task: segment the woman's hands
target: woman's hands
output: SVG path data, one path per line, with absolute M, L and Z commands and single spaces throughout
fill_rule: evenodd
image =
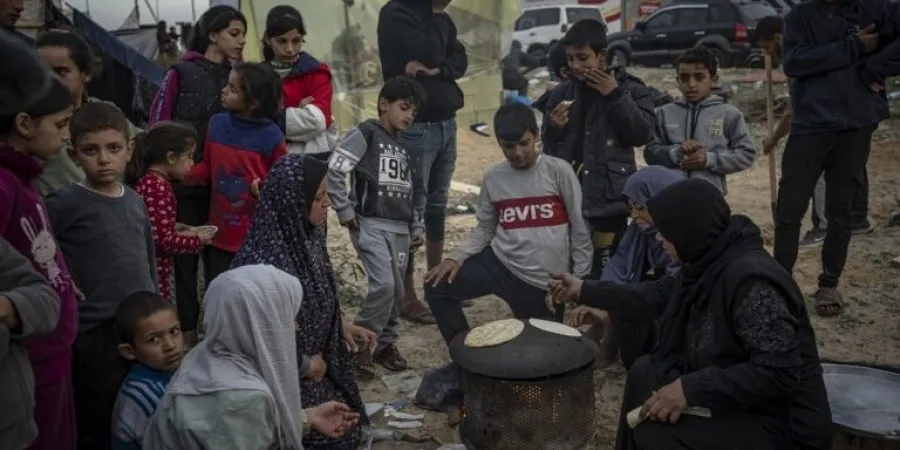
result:
M 344 321 L 342 329 L 343 329 L 343 338 L 349 349 L 352 353 L 356 353 L 363 349 L 369 349 L 374 342 L 376 337 L 374 332 L 363 327 Z
M 668 422 L 675 425 L 687 406 L 687 402 L 685 397 L 680 378 L 655 392 L 644 404 L 641 413 L 642 416 L 646 416 L 652 420 L 659 422 Z
M 310 427 L 322 434 L 332 438 L 336 438 L 341 436 L 358 422 L 359 414 L 350 409 L 346 404 L 334 401 L 330 401 L 315 407 L 304 409 Z
M 592 325 L 601 324 L 605 325 L 609 323 L 610 317 L 608 312 L 600 309 L 590 307 L 583 305 L 579 305 L 573 312 L 573 327 L 580 327 L 584 325 Z
M 548 291 L 546 299 L 548 309 L 555 312 L 555 305 L 562 304 L 569 302 L 576 301 L 580 296 L 583 281 L 571 274 L 556 274 L 550 273 L 551 279 L 548 284 Z

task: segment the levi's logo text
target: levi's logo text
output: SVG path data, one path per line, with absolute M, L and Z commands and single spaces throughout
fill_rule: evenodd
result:
M 564 203 L 558 195 L 531 197 L 508 199 L 494 202 L 494 206 L 497 212 L 500 226 L 505 229 L 533 228 L 554 226 L 568 224 L 568 217 Z

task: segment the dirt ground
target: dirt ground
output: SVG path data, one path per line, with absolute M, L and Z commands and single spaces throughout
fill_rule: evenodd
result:
M 892 210 L 900 209 L 900 182 L 896 179 L 900 169 L 900 140 L 892 136 L 892 128 L 900 129 L 897 124 L 888 121 L 877 134 L 869 160 L 870 200 L 869 215 L 876 228 L 873 234 L 853 237 L 842 283 L 847 308 L 840 317 L 829 319 L 813 318 L 821 355 L 826 359 L 841 361 L 859 361 L 900 366 L 900 327 L 897 320 L 900 304 L 898 297 L 898 269 L 890 268 L 890 261 L 900 253 L 900 229 L 886 228 Z M 362 384 L 365 402 L 380 402 L 410 399 L 423 372 L 448 362 L 448 353 L 435 326 L 418 326 L 403 322 L 399 347 L 409 361 L 410 369 L 400 376 L 384 373 L 382 379 Z M 752 169 L 729 177 L 729 202 L 735 212 L 748 215 L 759 224 L 771 244 L 772 224 L 769 197 L 768 157 L 761 156 Z M 596 403 L 596 432 L 591 449 L 612 449 L 625 374 L 624 369 L 618 364 L 595 373 Z M 494 141 L 469 132 L 467 124 L 459 124 L 458 158 L 454 180 L 478 186 L 485 168 L 503 158 Z M 355 261 L 355 254 L 343 231 L 332 216 L 329 241 L 332 258 L 343 281 L 344 314 L 351 318 L 364 292 L 365 278 Z M 483 298 L 465 312 L 472 326 L 511 316 L 508 307 L 497 298 Z M 801 251 L 794 275 L 806 294 L 813 293 L 819 266 L 819 249 Z M 437 443 L 458 443 L 457 433 L 447 425 L 445 414 L 426 413 L 425 427 L 419 432 L 432 436 Z M 451 247 L 462 240 L 475 222 L 472 215 L 454 215 L 447 220 L 447 246 Z M 638 75 L 666 91 L 675 88 L 672 69 L 639 70 Z M 383 448 L 434 449 L 438 444 L 414 444 L 383 443 Z M 758 99 L 765 94 L 751 85 L 741 85 L 742 92 Z M 421 285 L 425 255 L 416 256 L 417 284 Z M 755 123 L 751 125 L 758 143 L 763 139 L 763 124 Z M 746 75 L 733 72 L 733 78 Z

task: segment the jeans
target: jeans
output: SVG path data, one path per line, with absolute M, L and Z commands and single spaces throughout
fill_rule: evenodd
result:
M 454 172 L 457 155 L 456 140 L 457 128 L 455 118 L 441 122 L 414 123 L 408 130 L 399 134 L 398 140 L 410 153 L 413 164 L 413 170 L 421 170 L 424 184 L 427 191 L 427 200 L 424 221 L 427 240 L 434 242 L 444 241 L 446 212 L 450 184 Z
M 875 127 L 868 127 L 863 129 L 790 135 L 783 156 L 776 211 L 774 258 L 791 273 L 797 257 L 801 222 L 806 212 L 818 178 L 824 172 L 826 184 L 825 214 L 828 220 L 827 229 L 822 251 L 822 270 L 818 281 L 819 287 L 837 287 L 846 259 L 851 233 L 853 205 L 859 191 L 865 185 L 866 173 L 865 169 L 871 146 L 871 137 Z
M 368 280 L 368 292 L 354 323 L 376 333 L 377 339 L 376 352 L 395 344 L 397 339 L 401 304 L 404 296 L 404 277 L 409 256 L 410 242 L 409 234 L 403 234 L 380 229 L 364 218 L 360 218 L 360 231 L 351 233 L 351 239 L 367 274 Z
M 562 321 L 564 306 L 558 307 L 555 313 L 548 310 L 545 299 L 548 291 L 527 283 L 516 276 L 501 262 L 489 245 L 479 253 L 472 256 L 464 261 L 452 284 L 444 280 L 435 287 L 426 283 L 425 288 L 425 298 L 431 309 L 443 338 L 448 345 L 456 335 L 468 329 L 468 323 L 462 308 L 462 302 L 491 294 L 498 296 L 508 304 L 515 317 L 520 319 L 535 318 Z

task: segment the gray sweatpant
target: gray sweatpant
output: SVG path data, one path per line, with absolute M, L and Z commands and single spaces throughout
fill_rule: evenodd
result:
M 376 352 L 396 343 L 401 304 L 404 296 L 404 278 L 409 257 L 410 239 L 408 232 L 404 233 L 386 231 L 369 220 L 360 217 L 360 232 L 351 234 L 351 239 L 368 276 L 368 290 L 366 298 L 355 320 L 355 324 L 373 331 L 377 336 Z

